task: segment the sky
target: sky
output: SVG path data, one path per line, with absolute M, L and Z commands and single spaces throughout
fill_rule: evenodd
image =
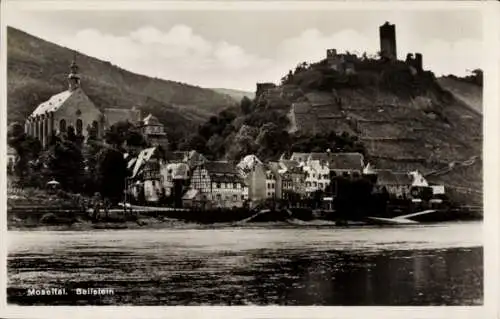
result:
M 473 10 L 385 11 L 333 10 L 283 11 L 262 10 L 258 11 L 171 11 L 49 11 L 10 11 L 7 15 L 7 24 L 41 38 L 112 63 L 135 73 L 212 88 L 226 88 L 254 91 L 256 82 L 278 82 L 282 76 L 301 62 L 315 62 L 325 58 L 327 48 L 336 48 L 339 53 L 345 51 L 374 54 L 379 50 L 378 26 L 387 21 L 396 24 L 398 58 L 403 60 L 408 52 L 419 52 L 423 54 L 424 68 L 433 71 L 437 76 L 451 74 L 460 76 L 475 68 L 481 67 L 482 55 L 482 25 L 481 12 Z

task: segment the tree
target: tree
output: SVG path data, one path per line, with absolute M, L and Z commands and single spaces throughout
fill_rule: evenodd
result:
M 240 103 L 240 107 L 243 114 L 249 114 L 252 112 L 253 108 L 253 103 L 251 99 L 250 99 L 246 96 L 244 96 L 241 101 Z
M 128 176 L 127 163 L 124 158 L 122 153 L 116 149 L 110 148 L 105 148 L 100 151 L 98 155 L 97 167 L 98 181 L 98 187 L 102 196 L 110 200 L 112 204 L 116 204 L 121 200 L 125 187 L 126 179 Z
M 17 160 L 14 166 L 14 173 L 19 179 L 20 186 L 34 186 L 40 182 L 37 180 L 38 176 L 35 171 L 35 166 L 40 153 L 42 150 L 42 146 L 39 140 L 29 135 L 25 134 L 24 129 L 21 124 L 16 122 L 9 125 L 8 132 L 8 145 L 14 148 L 17 153 Z
M 122 149 L 126 146 L 139 147 L 143 147 L 147 146 L 146 140 L 139 130 L 132 124 L 127 121 L 122 121 L 114 124 L 106 131 L 104 137 L 106 142 L 114 147 L 118 149 Z
M 79 138 L 68 130 L 68 134 L 61 139 L 55 139 L 51 145 L 44 151 L 41 157 L 42 164 L 41 167 L 42 173 L 46 180 L 53 179 L 59 182 L 63 189 L 75 192 L 79 192 L 84 189 L 85 181 L 85 164 L 82 152 Z

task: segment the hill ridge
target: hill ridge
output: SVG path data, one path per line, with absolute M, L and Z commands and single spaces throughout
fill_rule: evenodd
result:
M 103 61 L 79 52 L 77 58 L 81 70 L 83 89 L 99 108 L 113 107 L 124 108 L 138 106 L 143 113 L 154 113 L 165 126 L 170 134 L 178 135 L 189 130 L 226 108 L 234 107 L 236 103 L 230 96 L 197 86 L 164 79 L 155 78 L 129 71 L 108 61 Z M 7 26 L 7 58 L 8 122 L 18 121 L 22 122 L 38 104 L 46 100 L 51 96 L 66 89 L 66 77 L 70 63 L 73 57 L 73 50 L 32 35 L 24 31 Z

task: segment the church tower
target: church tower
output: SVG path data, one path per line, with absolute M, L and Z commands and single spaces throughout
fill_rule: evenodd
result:
M 78 73 L 79 66 L 76 63 L 76 52 L 73 59 L 73 60 L 70 66 L 70 74 L 68 75 L 69 91 L 73 91 L 79 88 L 80 86 L 80 76 Z

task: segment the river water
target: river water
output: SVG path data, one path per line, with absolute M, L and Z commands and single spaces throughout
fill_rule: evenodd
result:
M 8 302 L 12 304 L 37 305 L 305 305 L 481 305 L 483 301 L 483 267 L 482 222 L 469 222 L 395 227 L 288 227 L 271 224 L 262 226 L 193 228 L 189 229 L 83 231 L 8 231 Z M 69 293 L 63 296 L 26 296 L 29 288 L 66 288 Z M 74 288 L 113 288 L 114 294 L 95 296 L 75 295 Z

